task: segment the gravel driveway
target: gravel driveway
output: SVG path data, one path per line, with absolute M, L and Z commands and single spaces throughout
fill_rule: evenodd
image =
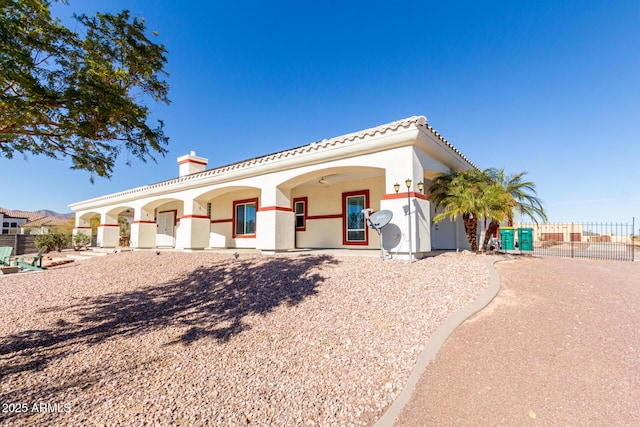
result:
M 242 254 L 238 260 L 228 254 L 164 252 L 129 252 L 91 259 L 41 272 L 0 276 L 0 405 L 0 423 L 7 425 L 261 425 L 369 425 L 379 418 L 403 387 L 428 336 L 453 312 L 477 297 L 489 285 L 485 257 L 461 254 L 446 254 L 409 265 L 402 261 L 320 255 L 263 256 Z

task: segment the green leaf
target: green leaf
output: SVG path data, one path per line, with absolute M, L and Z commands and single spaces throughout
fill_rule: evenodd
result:
M 155 44 L 147 38 L 144 20 L 131 17 L 127 10 L 117 14 L 103 14 L 74 16 L 78 23 L 77 31 L 72 31 L 51 16 L 48 0 L 18 0 L 3 3 L 0 23 L 0 154 L 11 159 L 16 152 L 44 155 L 55 158 L 71 157 L 73 169 L 87 170 L 93 176 L 110 177 L 116 157 L 125 150 L 144 161 L 155 160 L 154 154 L 165 155 L 168 141 L 161 122 L 155 126 L 149 123 L 149 110 L 139 99 L 169 104 L 168 93 L 169 87 L 165 79 L 166 50 L 164 46 Z

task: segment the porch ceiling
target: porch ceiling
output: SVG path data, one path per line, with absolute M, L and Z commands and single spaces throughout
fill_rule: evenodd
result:
M 356 171 L 347 171 L 343 172 L 327 171 L 316 174 L 297 186 L 299 188 L 305 188 L 321 186 L 329 186 L 333 184 L 337 184 L 350 181 L 364 179 L 370 179 L 376 177 L 384 176 L 384 171 L 372 169 L 361 169 Z

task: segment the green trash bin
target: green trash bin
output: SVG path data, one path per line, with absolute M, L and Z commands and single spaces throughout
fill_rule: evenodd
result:
M 514 231 L 513 227 L 501 227 L 500 232 L 501 244 L 502 250 L 514 250 Z
M 533 251 L 533 228 L 518 228 L 518 246 L 521 251 Z

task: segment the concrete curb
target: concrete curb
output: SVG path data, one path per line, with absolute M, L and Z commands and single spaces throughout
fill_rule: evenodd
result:
M 498 293 L 500 288 L 500 280 L 497 272 L 494 267 L 494 263 L 505 260 L 503 258 L 487 259 L 486 263 L 490 276 L 488 289 L 476 299 L 456 312 L 444 321 L 430 337 L 418 358 L 416 365 L 402 391 L 380 419 L 374 425 L 374 427 L 392 427 L 402 411 L 412 396 L 416 386 L 430 362 L 436 357 L 437 353 L 445 342 L 457 327 L 473 315 L 487 306 L 495 297 Z

